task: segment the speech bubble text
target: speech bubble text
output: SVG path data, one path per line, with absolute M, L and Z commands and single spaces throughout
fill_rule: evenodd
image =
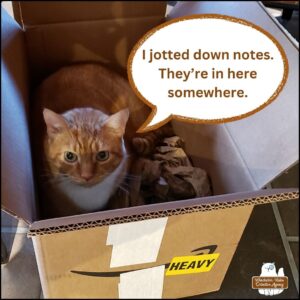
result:
M 135 45 L 129 57 L 128 64 L 128 78 L 133 89 L 139 98 L 152 108 L 152 112 L 138 131 L 143 132 L 158 128 L 173 118 L 183 121 L 195 123 L 222 123 L 237 120 L 252 115 L 270 104 L 278 95 L 282 89 L 287 79 L 288 69 L 288 63 L 284 50 L 275 38 L 269 33 L 256 25 L 244 20 L 222 15 L 210 14 L 208 15 L 196 15 L 174 19 L 152 29 Z

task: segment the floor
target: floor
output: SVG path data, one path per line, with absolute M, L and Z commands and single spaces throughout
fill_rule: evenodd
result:
M 8 263 L 1 265 L 1 289 L 1 299 L 39 299 L 41 295 L 41 288 L 32 242 L 26 235 L 27 231 L 27 225 L 21 221 L 15 223 L 13 218 L 2 212 L 1 217 L 1 236 L 3 241 L 7 248 L 7 250 L 10 254 Z
M 275 262 L 278 269 L 283 266 L 285 274 L 289 279 L 289 288 L 274 298 L 281 299 L 295 299 L 299 297 L 299 212 L 299 201 L 289 201 L 276 204 L 262 205 L 255 207 L 224 280 L 219 292 L 192 297 L 194 299 L 257 299 L 264 298 L 255 290 L 251 289 L 251 277 L 259 274 L 262 262 Z M 2 211 L 1 226 L 1 237 L 9 253 L 9 263 L 1 264 L 1 298 L 8 298 L 37 299 L 42 297 L 42 293 L 31 240 L 26 237 L 27 228 L 25 223 L 16 221 Z M 271 183 L 273 188 L 282 187 L 299 187 L 299 165 L 297 165 Z M 273 13 L 298 41 L 298 33 L 299 16 L 298 12 L 294 13 L 292 20 L 288 21 L 280 19 L 280 11 L 274 9 Z M 169 11 L 177 1 L 171 1 Z M 10 11 L 9 2 L 3 4 Z M 6 253 L 1 251 L 2 255 Z
M 276 204 L 260 205 L 255 207 L 237 249 L 221 287 L 220 291 L 190 298 L 195 299 L 259 299 L 267 297 L 261 295 L 255 290 L 251 289 L 251 277 L 260 275 L 261 267 L 264 262 L 275 262 L 277 270 L 282 267 L 284 268 L 284 273 L 289 279 L 289 288 L 279 295 L 275 296 L 278 299 L 299 299 L 299 293 L 299 279 L 299 201 L 287 201 Z M 299 165 L 295 165 L 288 173 L 281 176 L 272 183 L 272 187 L 294 187 L 299 186 Z M 283 222 L 278 224 L 278 216 L 277 212 L 279 212 L 279 217 Z M 282 237 L 280 230 L 282 228 L 286 236 Z M 286 248 L 285 242 L 289 244 L 290 250 Z M 282 241 L 284 237 L 287 241 Z

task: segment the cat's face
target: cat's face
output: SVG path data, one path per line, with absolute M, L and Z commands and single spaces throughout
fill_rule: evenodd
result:
M 130 112 L 126 109 L 108 117 L 100 111 L 89 108 L 81 108 L 69 111 L 61 115 L 57 114 L 50 110 L 44 109 L 44 118 L 47 128 L 47 137 L 45 141 L 45 147 L 46 159 L 49 165 L 52 175 L 57 178 L 66 178 L 78 184 L 89 186 L 96 184 L 102 181 L 116 169 L 126 154 L 123 142 L 123 136 L 128 118 Z

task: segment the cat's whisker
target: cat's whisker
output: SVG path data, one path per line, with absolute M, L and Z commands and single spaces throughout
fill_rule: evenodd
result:
M 53 178 L 48 180 L 45 182 L 52 183 L 59 183 L 65 181 L 65 178 Z
M 52 176 L 52 174 L 40 174 L 39 177 L 45 177 L 46 178 Z
M 38 176 L 45 178 L 49 177 L 50 178 L 64 177 L 68 177 L 68 174 L 62 173 L 43 173 L 45 174 L 41 174 Z
M 124 176 L 124 178 L 131 180 L 140 180 L 141 176 L 137 177 L 132 177 Z
M 141 177 L 135 177 L 137 178 L 131 177 L 124 177 L 124 179 L 132 181 L 139 181 Z
M 120 185 L 130 188 L 131 185 L 126 182 L 122 182 L 122 184 Z
M 136 177 L 141 177 L 141 175 L 136 175 L 128 173 L 125 175 L 128 177 L 138 178 Z
M 47 179 L 43 181 L 46 183 L 60 183 L 64 181 L 66 181 L 71 177 L 67 175 L 69 174 L 61 173 L 49 173 L 49 175 L 45 174 L 42 174 L 41 177 L 45 177 Z
M 130 193 L 128 192 L 130 191 L 120 185 L 117 187 L 119 188 L 126 193 Z

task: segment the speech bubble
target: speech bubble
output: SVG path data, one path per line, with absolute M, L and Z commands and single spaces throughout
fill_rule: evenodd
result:
M 282 89 L 287 79 L 288 73 L 288 63 L 286 55 L 281 45 L 271 34 L 258 26 L 245 20 L 218 14 L 204 14 L 178 18 L 159 25 L 148 32 L 139 40 L 130 53 L 127 70 L 129 81 L 136 95 L 153 110 L 138 132 L 145 132 L 158 128 L 172 119 L 195 123 L 222 123 L 238 120 L 249 116 L 259 111 L 274 101 Z

